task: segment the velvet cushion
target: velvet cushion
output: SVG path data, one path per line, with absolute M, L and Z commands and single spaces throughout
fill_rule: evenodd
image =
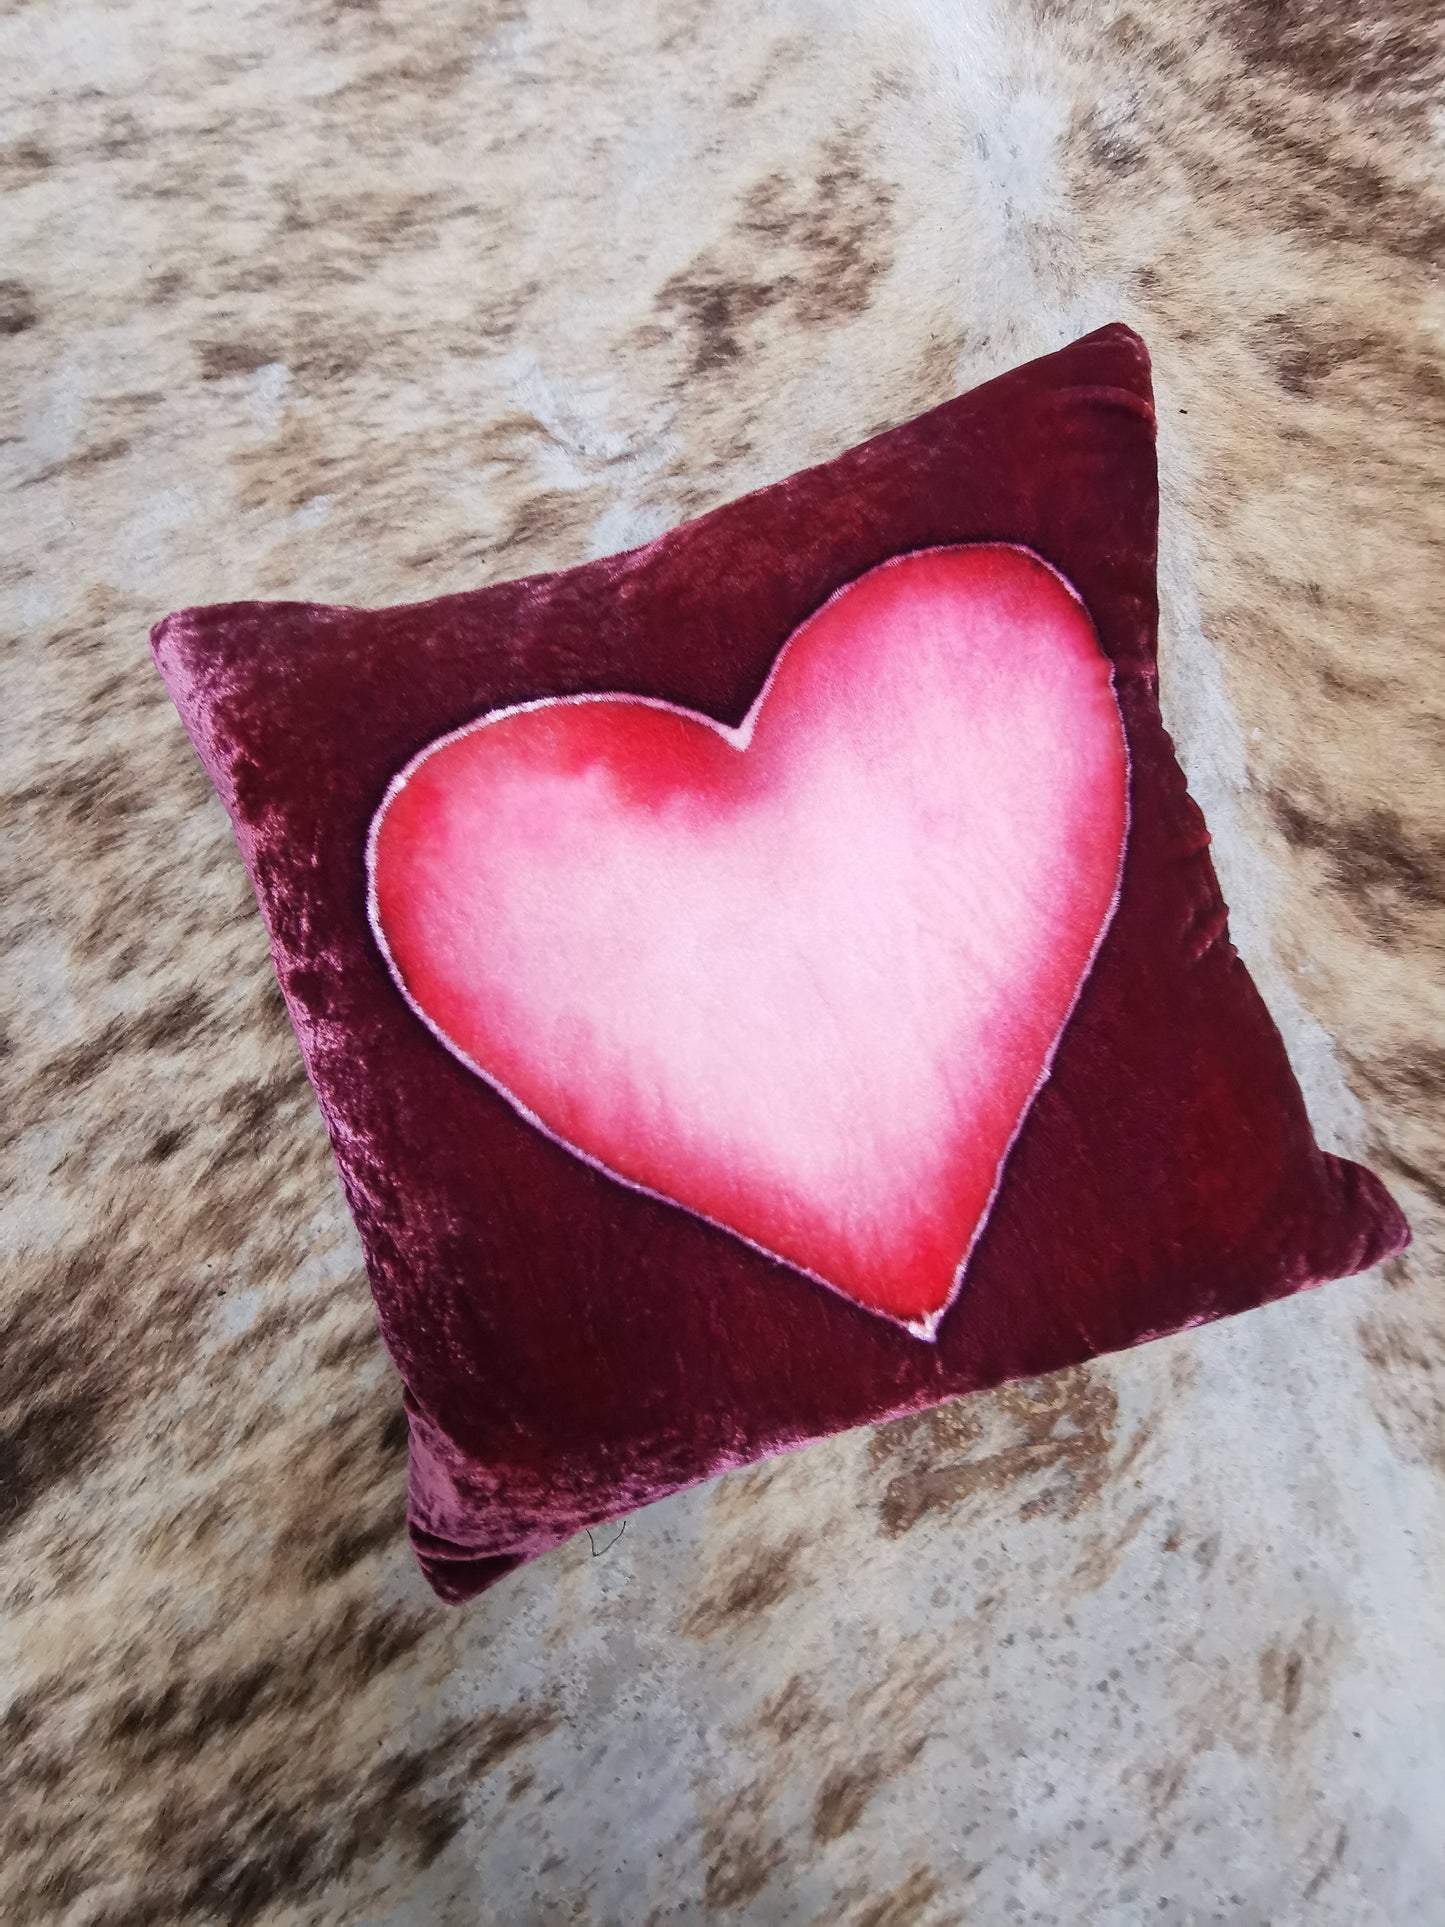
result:
M 1233 1313 L 1377 1262 L 1408 1240 L 1402 1216 L 1373 1175 L 1317 1148 L 1279 1036 L 1230 941 L 1202 818 L 1186 789 L 1157 705 L 1154 415 L 1144 344 L 1116 325 L 630 553 L 555 574 L 383 611 L 254 602 L 183 611 L 153 632 L 159 670 L 231 818 L 272 940 L 272 955 L 364 1246 L 382 1331 L 403 1380 L 410 1431 L 410 1534 L 424 1572 L 442 1597 L 461 1600 L 576 1531 L 725 1469 L 825 1435 Z

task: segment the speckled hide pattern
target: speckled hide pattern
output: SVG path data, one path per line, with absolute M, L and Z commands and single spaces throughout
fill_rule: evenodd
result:
M 3 1295 L 0 1302 L 0 1915 L 6 1922 L 759 1923 L 1436 1923 L 1445 1889 L 1445 1315 L 1440 1288 L 1445 836 L 1442 832 L 1441 33 L 1429 0 L 1156 6 L 1041 0 L 585 8 L 572 0 L 426 6 L 12 2 L 1 13 L 0 457 L 5 483 Z M 257 594 L 382 605 L 621 549 L 1117 317 L 1149 340 L 1161 409 L 1164 710 L 1210 822 L 1237 941 L 1284 1031 L 1324 1143 L 1373 1162 L 1406 1205 L 1417 1243 L 1388 1269 L 1231 1323 L 738 1473 L 565 1546 L 458 1613 L 428 1595 L 402 1540 L 404 1427 L 350 1226 L 229 829 L 148 661 L 147 627 L 171 607 Z

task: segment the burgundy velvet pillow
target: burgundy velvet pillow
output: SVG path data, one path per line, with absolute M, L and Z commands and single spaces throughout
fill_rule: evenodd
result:
M 384 1336 L 405 1383 L 411 1441 L 410 1528 L 418 1560 L 441 1596 L 461 1600 L 577 1530 L 725 1469 L 824 1435 L 1244 1309 L 1380 1260 L 1409 1237 L 1400 1213 L 1370 1173 L 1317 1149 L 1279 1037 L 1231 943 L 1202 824 L 1157 710 L 1154 425 L 1147 352 L 1131 331 L 1114 326 L 633 552 L 560 573 L 387 611 L 251 603 L 180 612 L 154 631 L 158 666 L 233 821 L 365 1250 Z

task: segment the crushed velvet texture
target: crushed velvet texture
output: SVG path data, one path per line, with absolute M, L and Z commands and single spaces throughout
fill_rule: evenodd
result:
M 271 936 L 273 958 L 365 1249 L 382 1331 L 404 1383 L 411 1438 L 410 1530 L 421 1568 L 444 1599 L 462 1600 L 573 1532 L 727 1468 L 848 1428 L 1243 1310 L 1379 1261 L 1407 1242 L 1405 1221 L 1371 1173 L 1317 1149 L 1275 1025 L 1231 946 L 1202 816 L 1188 795 L 1156 704 L 1155 434 L 1147 353 L 1137 336 L 1115 325 L 625 556 L 429 603 L 373 612 L 297 604 L 235 604 L 174 614 L 154 631 L 155 660 L 234 825 Z M 958 1296 L 927 1343 L 684 1210 L 621 1185 L 536 1129 L 435 1037 L 404 1002 L 367 924 L 367 831 L 393 777 L 429 744 L 494 709 L 547 697 L 627 691 L 738 725 L 793 630 L 848 582 L 902 553 L 979 541 L 1021 544 L 1078 589 L 1111 664 L 1129 752 L 1131 817 L 1116 912 L 1011 1154 Z

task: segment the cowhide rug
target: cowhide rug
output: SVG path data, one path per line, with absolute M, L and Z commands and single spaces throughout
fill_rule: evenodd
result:
M 0 1916 L 7 1922 L 767 1923 L 1439 1923 L 1445 1890 L 1445 1317 L 1440 1280 L 1445 864 L 1441 644 L 1445 35 L 1433 0 L 912 0 L 584 6 L 577 0 L 11 2 L 0 13 L 0 399 L 5 528 L 3 1296 L 0 1300 Z M 1165 711 L 1213 828 L 1237 938 L 1284 1030 L 1325 1141 L 1372 1160 L 1412 1214 L 1418 1242 L 1394 1267 L 1239 1321 L 736 1475 L 559 1550 L 461 1612 L 431 1600 L 402 1542 L 403 1428 L 351 1231 L 229 830 L 149 664 L 147 625 L 175 605 L 253 595 L 382 603 L 453 590 L 622 548 L 1115 317 L 1151 342 L 1162 411 Z

